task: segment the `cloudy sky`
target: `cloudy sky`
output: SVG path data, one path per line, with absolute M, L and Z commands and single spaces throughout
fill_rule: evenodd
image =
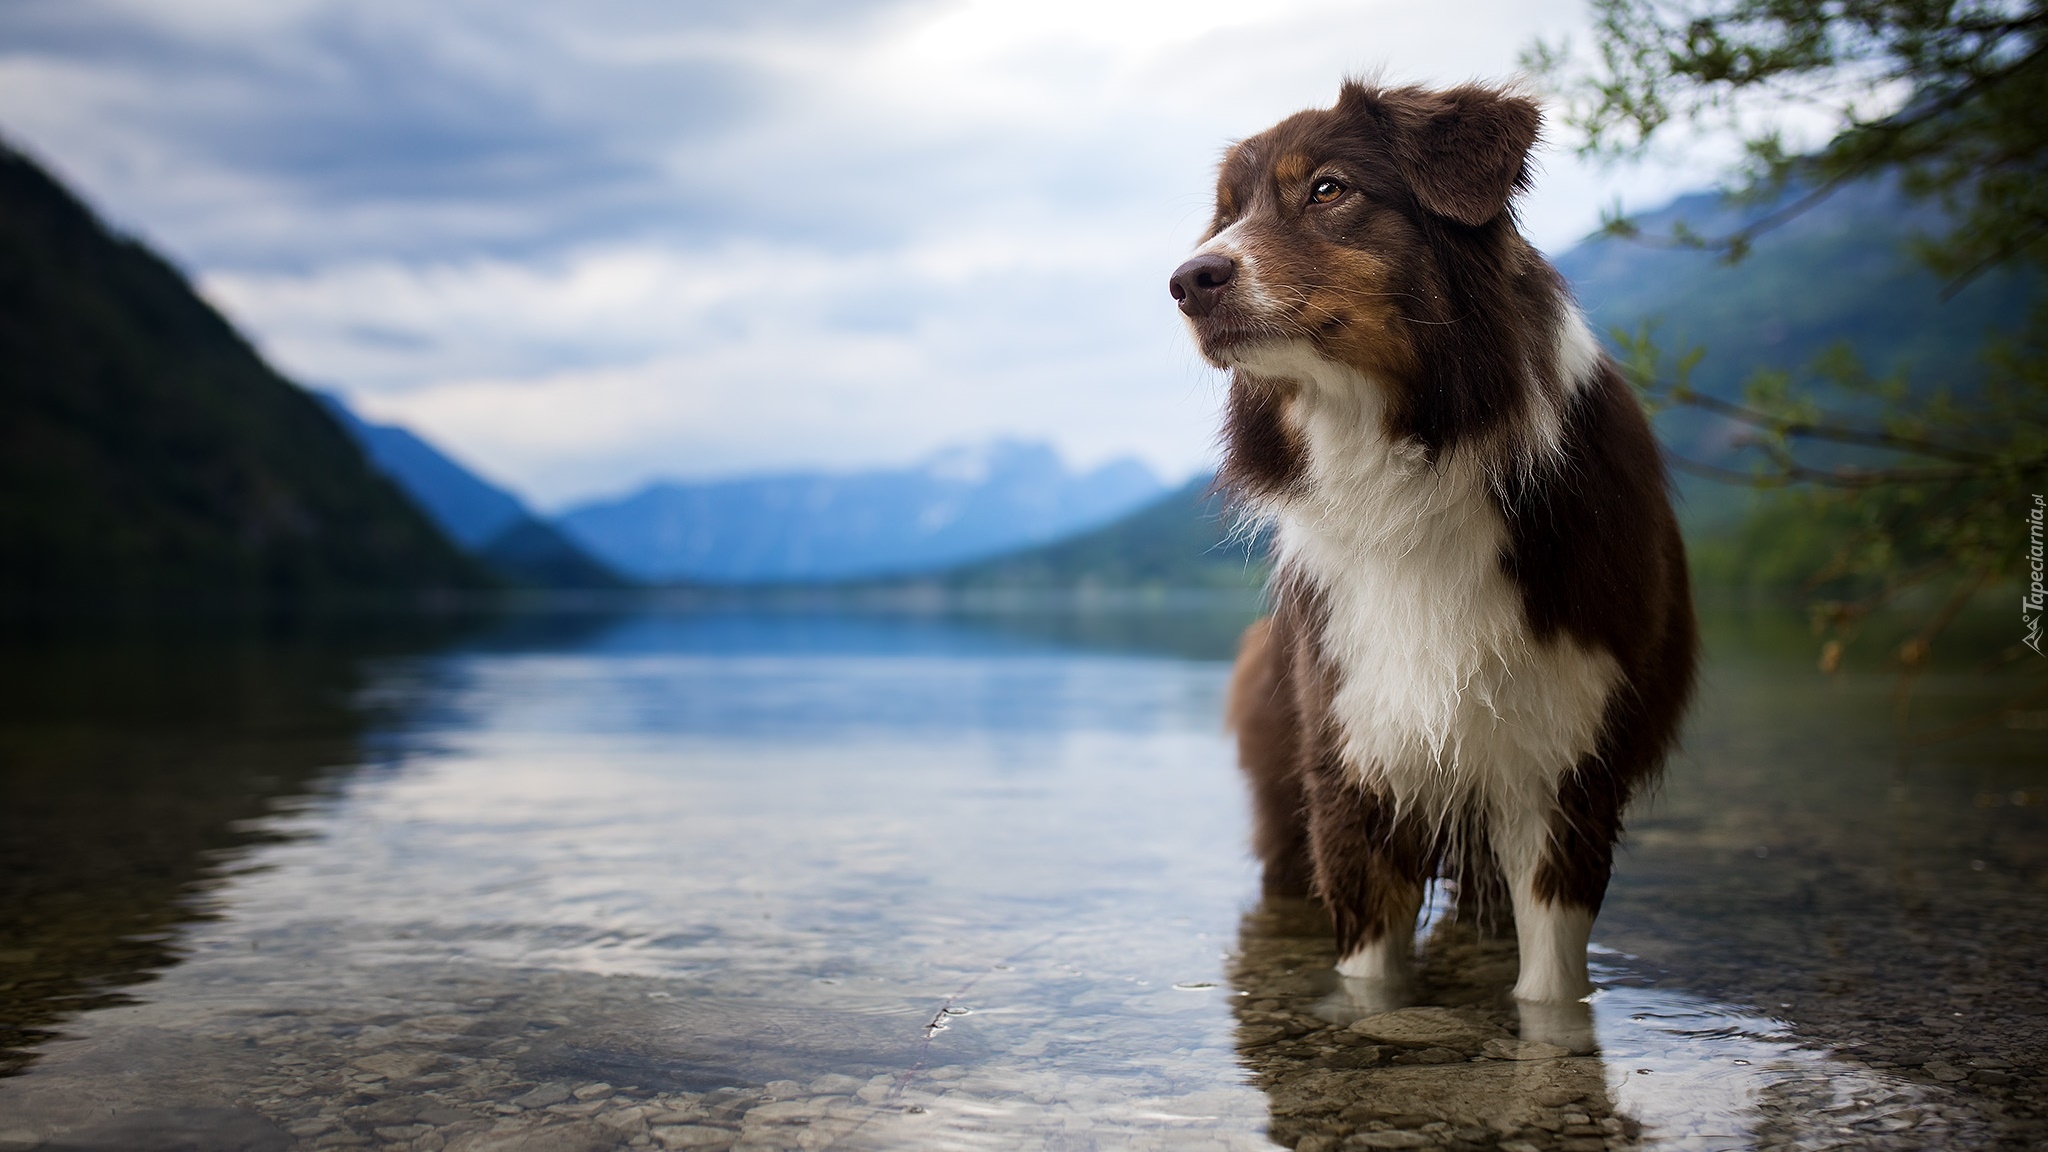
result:
M 548 510 L 652 479 L 907 462 L 942 446 L 1006 435 L 1051 440 L 1078 464 L 1135 454 L 1171 478 L 1204 466 L 1222 382 L 1189 349 L 1163 286 L 1205 219 L 1213 167 L 1223 145 L 1303 106 L 1329 103 L 1346 73 L 1428 82 L 1508 77 L 1527 42 L 1580 29 L 1584 0 L 1155 2 L 1151 0 L 751 0 L 582 0 L 10 0 L 0 7 L 0 134 L 51 166 L 111 219 L 169 254 L 295 380 L 339 391 L 369 416 L 406 423 Z M 1669 163 L 1602 172 L 1553 143 L 1523 216 L 1534 239 L 1554 251 L 1570 246 L 1616 198 L 1646 208 L 1712 175 Z

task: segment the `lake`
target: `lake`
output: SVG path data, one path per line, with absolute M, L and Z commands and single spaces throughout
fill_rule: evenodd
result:
M 1897 735 L 1896 674 L 1880 668 L 1822 676 L 1805 632 L 1767 613 L 1714 619 L 1702 693 L 1682 751 L 1656 794 L 1640 802 L 1596 936 L 1595 1056 L 1557 1056 L 1513 1041 L 1512 946 L 1439 926 L 1421 980 L 1441 1041 L 1394 1042 L 1350 1028 L 1326 930 L 1313 906 L 1261 901 L 1221 701 L 1241 610 L 1182 608 L 947 615 L 659 610 L 314 622 L 19 638 L 0 659 L 4 879 L 0 894 L 0 1149 L 492 1149 L 1273 1148 L 1601 1149 L 2018 1148 L 2048 1144 L 2048 711 L 1994 711 L 2012 686 L 1962 668 L 1928 675 L 1913 688 L 1914 724 L 1969 730 L 1920 747 Z

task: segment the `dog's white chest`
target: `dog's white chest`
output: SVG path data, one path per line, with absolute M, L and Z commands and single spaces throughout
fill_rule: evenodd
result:
M 1501 566 L 1508 531 L 1476 462 L 1450 456 L 1430 466 L 1413 447 L 1391 444 L 1355 412 L 1320 410 L 1311 402 L 1297 407 L 1297 424 L 1308 446 L 1309 490 L 1276 505 L 1277 548 L 1282 562 L 1317 585 L 1326 610 L 1321 649 L 1335 674 L 1333 710 L 1349 768 L 1432 820 L 1470 801 L 1520 808 L 1547 805 L 1560 775 L 1594 747 L 1605 705 L 1620 673 L 1614 659 L 1565 637 L 1538 642 L 1527 625 L 1519 589 Z

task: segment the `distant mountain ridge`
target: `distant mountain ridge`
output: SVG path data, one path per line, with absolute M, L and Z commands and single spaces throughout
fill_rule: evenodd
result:
M 2017 332 L 2038 293 L 2038 280 L 2009 271 L 1991 272 L 1944 298 L 1951 286 L 1917 260 L 1910 247 L 1914 235 L 1941 231 L 1946 220 L 1938 206 L 1910 202 L 1891 182 L 1875 181 L 1845 186 L 1831 196 L 1759 235 L 1748 257 L 1731 265 L 1714 253 L 1606 237 L 1594 237 L 1555 258 L 1601 336 L 1655 322 L 1654 340 L 1671 357 L 1694 345 L 1705 351 L 1690 379 L 1696 389 L 1726 399 L 1739 399 L 1744 385 L 1759 369 L 1783 370 L 1799 378 L 1823 352 L 1844 343 L 1878 376 L 1904 370 L 1916 388 L 1967 388 L 1982 378 L 1987 335 Z M 1746 470 L 1749 465 L 1731 422 L 1690 409 L 1672 407 L 1654 417 L 1660 438 L 1676 456 Z M 1724 236 L 1788 203 L 1795 192 L 1772 204 L 1741 204 L 1712 193 L 1690 194 L 1638 219 L 1645 236 L 1667 235 L 1681 221 L 1703 236 Z M 1747 489 L 1681 474 L 1677 479 L 1680 519 L 1690 534 L 1719 532 L 1743 520 L 1755 499 Z
M 456 542 L 499 575 L 516 584 L 550 588 L 598 589 L 622 587 L 626 581 L 573 543 L 558 528 L 534 514 L 518 497 L 476 475 L 423 439 L 404 427 L 367 422 L 331 393 L 315 393 L 328 410 L 354 438 L 375 466 L 403 489 Z
M 373 423 L 361 417 L 340 397 L 315 390 L 314 395 L 355 439 L 378 469 L 403 487 L 421 507 L 456 543 L 473 552 L 532 514 L 518 497 L 502 488 L 489 483 L 413 432 L 401 426 Z
M 1082 592 L 1099 589 L 1244 591 L 1258 587 L 1267 571 L 1263 534 L 1243 520 L 1214 489 L 1214 476 L 1204 474 L 1110 523 L 1055 542 L 964 565 L 929 577 L 929 582 L 951 590 L 1011 589 L 1053 592 Z
M 1952 286 L 1916 260 L 1909 246 L 1914 236 L 1946 227 L 1939 207 L 1911 202 L 1891 182 L 1873 181 L 1848 186 L 1759 236 L 1747 258 L 1730 265 L 1715 253 L 1606 237 L 1593 237 L 1555 258 L 1601 336 L 1655 322 L 1654 338 L 1669 353 L 1696 345 L 1706 352 L 1691 377 L 1696 388 L 1726 398 L 1736 398 L 1749 377 L 1763 367 L 1800 372 L 1836 344 L 1848 344 L 1876 375 L 1908 369 L 1919 384 L 1967 385 L 1980 378 L 1986 335 L 2018 330 L 2039 285 L 2015 271 L 1995 271 L 1949 293 Z M 1729 235 L 1797 196 L 1767 204 L 1745 206 L 1705 192 L 1686 196 L 1638 219 L 1646 237 L 1666 236 L 1679 221 L 1705 236 Z M 1673 448 L 1708 459 L 1728 451 L 1723 425 L 1675 410 L 1661 418 L 1658 426 Z
M 493 579 L 449 542 L 366 457 L 315 399 L 278 375 L 172 266 L 140 243 L 110 233 L 85 205 L 26 157 L 0 144 L 0 604 L 178 599 L 237 605 L 313 598 L 487 588 Z
M 697 483 L 660 482 L 617 500 L 587 503 L 564 512 L 556 521 L 580 546 L 629 577 L 650 583 L 762 584 L 827 582 L 929 571 L 1057 539 L 1104 523 L 1159 496 L 1164 486 L 1143 464 L 1125 459 L 1080 473 L 1070 471 L 1051 446 L 999 440 L 985 446 L 946 450 L 913 467 L 844 474 L 813 472 Z

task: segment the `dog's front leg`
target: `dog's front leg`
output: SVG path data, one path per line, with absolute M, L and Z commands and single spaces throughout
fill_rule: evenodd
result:
M 1554 884 L 1558 853 L 1566 848 L 1554 833 L 1561 820 L 1555 806 L 1543 805 L 1551 810 L 1528 813 L 1495 832 L 1496 850 L 1511 898 L 1519 952 L 1519 975 L 1512 994 L 1518 1000 L 1522 1039 L 1560 1045 L 1576 1054 L 1594 1051 L 1595 1041 L 1590 1007 L 1585 998 L 1592 989 L 1588 974 L 1587 951 L 1599 896 L 1589 903 L 1580 894 L 1559 891 Z M 1566 833 L 1567 842 L 1581 839 Z
M 1555 890 L 1544 881 L 1558 847 L 1551 836 L 1552 813 L 1527 815 L 1504 835 L 1496 831 L 1496 848 L 1510 894 L 1519 953 L 1519 975 L 1512 994 L 1518 1001 L 1556 1003 L 1577 1001 L 1592 991 L 1587 968 L 1587 949 L 1596 908 Z
M 1586 961 L 1590 934 L 1608 883 L 1624 797 L 1604 764 L 1591 756 L 1560 780 L 1555 797 L 1503 816 L 1494 830 L 1496 851 L 1510 890 L 1520 956 L 1519 977 L 1512 994 L 1519 1001 L 1540 1003 L 1570 1003 L 1592 992 Z
M 1593 991 L 1587 972 L 1587 951 L 1594 914 L 1590 908 L 1571 902 L 1548 898 L 1533 889 L 1526 873 L 1512 879 L 1512 896 L 1520 961 L 1518 980 L 1512 992 L 1515 999 L 1527 1002 L 1573 1002 Z
M 1416 919 L 1431 866 L 1424 837 L 1395 817 L 1392 805 L 1333 760 L 1325 760 L 1307 774 L 1310 846 L 1316 891 L 1334 923 L 1340 975 L 1384 984 L 1390 991 L 1404 988 L 1411 977 Z

